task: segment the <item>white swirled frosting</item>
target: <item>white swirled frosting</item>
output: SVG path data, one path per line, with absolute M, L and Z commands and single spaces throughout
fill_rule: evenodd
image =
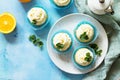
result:
M 89 52 L 93 59 L 93 54 L 89 49 L 85 48 L 80 48 L 82 49 L 77 50 L 74 57 L 75 57 L 75 59 L 76 63 L 80 65 L 85 66 L 89 65 L 91 62 L 87 62 L 85 59 L 87 53 Z
M 76 37 L 82 42 L 88 42 L 92 40 L 94 35 L 94 30 L 92 26 L 88 24 L 82 24 L 77 28 L 76 33 Z M 86 33 L 86 34 L 88 37 L 88 39 L 83 41 L 80 39 L 80 37 L 85 31 Z
M 67 6 L 70 2 L 72 0 L 53 0 L 56 5 L 59 6 Z
M 66 33 L 60 32 L 62 33 L 58 33 L 54 36 L 53 40 L 53 44 L 56 49 L 58 47 L 55 45 L 59 43 L 64 45 L 65 46 L 61 49 L 58 50 L 63 51 L 64 51 L 68 49 L 69 48 L 71 44 L 71 40 L 70 36 Z
M 27 16 L 28 16 L 29 21 L 30 21 L 32 24 L 34 19 L 35 23 L 36 21 L 35 25 L 41 25 L 45 23 L 47 19 L 48 15 L 47 17 L 47 14 L 44 9 L 37 7 L 33 7 L 35 8 L 30 9 Z

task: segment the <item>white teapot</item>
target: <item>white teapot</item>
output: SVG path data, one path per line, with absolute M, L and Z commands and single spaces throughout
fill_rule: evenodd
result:
M 113 14 L 114 12 L 112 7 L 114 0 L 87 0 L 87 3 L 90 10 L 94 13 L 100 15 L 104 14 L 109 13 Z

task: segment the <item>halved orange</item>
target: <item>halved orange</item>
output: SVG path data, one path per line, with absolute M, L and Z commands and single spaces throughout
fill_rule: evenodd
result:
M 19 0 L 20 2 L 25 3 L 32 1 L 30 0 Z
M 0 32 L 6 34 L 10 33 L 15 29 L 16 25 L 16 20 L 14 16 L 11 14 L 6 12 L 0 15 Z

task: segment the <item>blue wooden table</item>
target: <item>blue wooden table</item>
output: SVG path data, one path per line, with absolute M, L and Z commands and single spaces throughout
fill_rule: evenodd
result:
M 17 21 L 17 25 L 15 31 L 11 33 L 6 35 L 0 33 L 0 80 L 81 80 L 84 75 L 74 75 L 66 73 L 57 68 L 52 62 L 49 57 L 46 46 L 47 38 L 48 33 L 52 25 L 61 17 L 71 13 L 77 12 L 77 11 L 74 4 L 68 9 L 63 9 L 59 10 L 54 8 L 51 4 L 49 0 L 33 0 L 32 2 L 24 4 L 21 3 L 17 0 L 0 0 L 0 14 L 4 12 L 8 12 L 12 13 L 15 17 Z M 50 15 L 50 20 L 48 24 L 44 29 L 37 31 L 34 30 L 30 27 L 32 26 L 28 21 L 26 16 L 29 9 L 36 5 L 38 6 L 42 6 L 47 10 L 49 17 Z M 34 34 L 39 37 L 40 37 L 43 42 L 44 42 L 44 46 L 41 48 L 39 48 L 33 45 L 28 39 L 29 35 L 32 35 L 30 34 Z

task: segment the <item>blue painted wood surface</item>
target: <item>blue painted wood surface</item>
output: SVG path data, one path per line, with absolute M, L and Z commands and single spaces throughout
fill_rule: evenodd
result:
M 66 73 L 58 69 L 53 63 L 50 59 L 47 51 L 46 44 L 47 36 L 50 29 L 55 22 L 61 17 L 71 13 L 77 12 L 77 11 L 74 4 L 69 8 L 67 9 L 55 9 L 51 4 L 49 0 L 32 0 L 32 2 L 24 4 L 21 3 L 17 0 L 0 0 L 0 14 L 4 12 L 8 12 L 12 13 L 15 17 L 17 21 L 17 25 L 15 31 L 11 33 L 6 35 L 4 34 L 0 34 L 0 80 L 81 80 L 84 75 L 74 75 Z M 50 18 L 49 24 L 43 29 L 38 31 L 34 31 L 31 27 L 32 26 L 28 21 L 26 16 L 29 9 L 35 6 L 37 6 L 35 5 L 44 7 L 47 11 Z M 28 39 L 29 35 L 32 35 L 30 34 L 34 34 L 39 37 L 40 37 L 44 44 L 43 48 L 39 48 L 33 45 Z

